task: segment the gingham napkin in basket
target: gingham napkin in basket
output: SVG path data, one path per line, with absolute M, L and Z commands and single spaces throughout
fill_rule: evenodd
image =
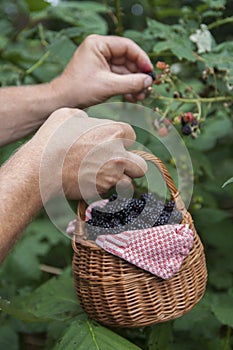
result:
M 121 258 L 155 275 L 164 279 L 169 279 L 179 270 L 184 259 L 188 255 L 193 243 L 193 232 L 189 229 L 188 225 L 176 224 L 172 225 L 164 225 L 140 230 L 130 231 L 126 231 L 119 234 L 110 234 L 97 236 L 96 243 L 98 245 L 108 252 Z
M 193 245 L 193 232 L 187 224 L 174 224 L 172 225 L 164 225 L 138 230 L 125 231 L 117 234 L 108 234 L 98 236 L 95 242 L 106 251 L 127 261 L 163 279 L 169 279 L 177 272 L 178 272 L 184 259 L 189 253 Z M 86 221 L 91 219 L 91 209 L 96 206 L 100 207 L 104 207 L 109 200 L 103 200 L 91 204 L 86 210 Z M 71 234 L 75 228 L 75 220 L 70 222 L 67 228 L 67 233 Z

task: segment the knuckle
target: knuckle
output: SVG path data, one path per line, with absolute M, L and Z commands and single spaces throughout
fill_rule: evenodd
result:
M 136 79 L 132 78 L 130 82 L 130 87 L 132 92 L 136 92 L 141 91 L 143 87 L 141 83 L 140 85 L 138 79 Z
M 100 37 L 100 35 L 96 34 L 91 34 L 87 36 L 84 41 L 85 44 L 92 44 L 94 42 L 98 41 Z

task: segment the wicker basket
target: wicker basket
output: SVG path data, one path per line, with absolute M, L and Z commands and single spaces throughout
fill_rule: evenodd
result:
M 182 200 L 170 175 L 161 160 L 149 153 L 138 151 L 133 151 L 146 160 L 152 162 L 161 172 L 169 190 L 171 197 L 176 202 L 176 208 L 183 213 L 182 223 L 188 224 L 194 233 L 194 244 L 189 254 L 185 259 L 179 271 L 170 280 L 164 280 L 149 273 L 109 253 L 97 246 L 95 242 L 86 240 L 84 226 L 86 204 L 81 200 L 78 207 L 78 214 L 76 231 L 72 243 L 74 253 L 72 265 L 75 289 L 81 305 L 91 318 L 105 325 L 113 327 L 141 327 L 171 320 L 179 317 L 191 310 L 201 298 L 205 292 L 207 277 L 206 262 L 202 244 L 193 224 L 192 217 L 186 209 Z

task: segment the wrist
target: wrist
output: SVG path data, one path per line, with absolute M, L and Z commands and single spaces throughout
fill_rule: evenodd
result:
M 77 86 L 72 87 L 71 85 L 71 81 L 72 77 L 65 77 L 63 72 L 63 74 L 59 76 L 54 79 L 49 83 L 50 87 L 50 92 L 52 96 L 56 99 L 57 106 L 57 110 L 58 108 L 67 107 L 73 108 L 78 106 L 78 99 L 77 97 L 79 92 Z

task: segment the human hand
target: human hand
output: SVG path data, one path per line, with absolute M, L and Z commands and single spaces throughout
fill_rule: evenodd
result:
M 78 48 L 62 74 L 51 82 L 51 85 L 59 97 L 64 101 L 64 105 L 72 107 L 78 107 L 82 108 L 102 102 L 112 96 L 119 94 L 123 94 L 128 101 L 135 102 L 138 100 L 143 100 L 146 96 L 146 88 L 152 85 L 152 78 L 144 73 L 152 70 L 153 67 L 147 54 L 135 43 L 130 39 L 114 36 L 103 36 L 94 34 L 87 37 Z
M 130 183 L 132 178 L 144 176 L 147 166 L 145 162 L 141 157 L 126 150 L 125 147 L 131 146 L 135 140 L 135 134 L 130 125 L 105 119 L 89 118 L 85 112 L 77 109 L 62 108 L 54 112 L 37 132 L 31 141 L 36 152 L 40 154 L 41 159 L 40 164 L 40 187 L 43 192 L 42 196 L 47 199 L 60 192 L 62 187 L 65 194 L 68 198 L 88 198 L 105 193 L 120 181 Z

